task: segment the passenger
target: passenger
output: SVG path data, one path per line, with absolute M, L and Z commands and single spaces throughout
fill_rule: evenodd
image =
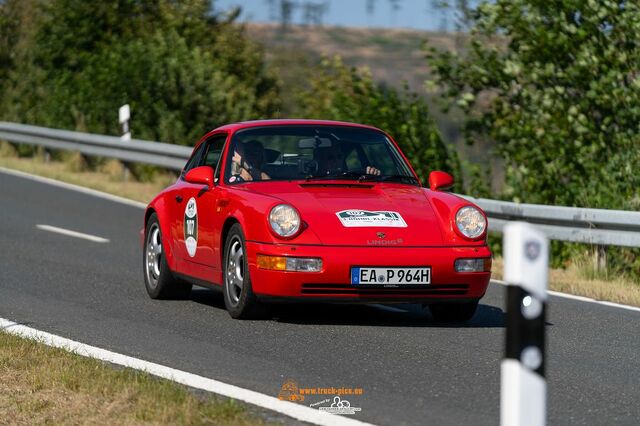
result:
M 264 148 L 261 142 L 255 140 L 251 140 L 245 143 L 237 142 L 232 159 L 232 175 L 229 180 L 231 182 L 254 181 L 267 180 L 271 179 L 269 175 L 262 171 L 262 167 L 264 163 Z

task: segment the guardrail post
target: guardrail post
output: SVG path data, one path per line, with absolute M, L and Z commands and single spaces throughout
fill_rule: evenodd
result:
M 122 162 L 123 174 L 123 179 L 126 183 L 127 182 L 130 180 L 132 174 L 131 170 L 131 166 L 130 163 L 126 162 Z
M 522 222 L 514 222 L 505 226 L 504 243 L 504 277 L 507 284 L 507 310 L 506 353 L 501 365 L 501 426 L 523 425 L 538 426 L 546 424 L 545 336 L 545 321 L 547 293 L 549 244 L 547 238 L 530 224 Z
M 131 133 L 129 127 L 130 112 L 130 108 L 129 104 L 125 104 L 119 108 L 119 122 L 122 126 L 122 132 L 121 141 L 131 141 Z
M 596 272 L 601 273 L 605 273 L 607 269 L 607 250 L 606 246 L 600 244 L 595 246 L 595 266 Z

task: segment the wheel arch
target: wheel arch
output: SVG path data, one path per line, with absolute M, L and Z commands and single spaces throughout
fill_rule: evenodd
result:
M 160 226 L 164 254 L 168 265 L 171 271 L 177 271 L 177 260 L 174 255 L 173 250 L 173 246 L 171 236 L 171 231 L 170 220 L 166 211 L 165 203 L 163 199 L 158 199 L 146 208 L 144 219 L 144 226 L 145 234 L 146 236 L 146 231 L 150 217 L 155 213 L 158 219 Z
M 222 227 L 220 238 L 220 265 L 223 265 L 225 253 L 224 253 L 227 237 L 229 232 L 231 228 L 234 224 L 240 224 L 241 228 L 243 227 L 239 219 L 234 216 L 229 216 L 225 221 Z
M 156 210 L 152 207 L 148 207 L 145 212 L 144 223 L 144 225 L 145 229 L 146 229 L 150 216 L 155 213 L 157 214 Z

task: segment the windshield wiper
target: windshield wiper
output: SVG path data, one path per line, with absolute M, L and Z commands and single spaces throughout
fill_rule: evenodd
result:
M 390 175 L 374 176 L 378 178 L 379 178 L 380 181 L 385 182 L 407 182 L 411 184 L 420 184 L 419 180 L 414 177 L 415 176 L 406 175 L 402 175 L 396 174 L 398 175 Z
M 347 171 L 337 175 L 315 176 L 307 176 L 306 181 L 315 180 L 356 180 L 359 182 L 402 182 L 417 185 L 421 184 L 415 177 L 408 175 L 381 175 L 365 174 L 361 172 Z
M 354 172 L 346 172 L 341 176 L 347 176 L 350 178 L 356 178 L 360 182 L 399 182 L 419 185 L 421 183 L 414 176 L 397 174 L 393 175 L 382 175 L 366 174 Z
M 306 177 L 306 181 L 317 180 L 354 180 L 363 181 L 369 176 L 360 172 L 348 171 L 344 172 L 339 174 L 315 176 L 310 175 Z

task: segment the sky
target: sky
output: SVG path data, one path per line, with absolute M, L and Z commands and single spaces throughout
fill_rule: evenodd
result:
M 443 29 L 443 24 L 449 27 L 453 25 L 452 18 L 444 19 L 449 14 L 433 9 L 432 0 L 395 0 L 400 9 L 394 11 L 390 0 L 373 0 L 374 8 L 372 13 L 367 12 L 367 0 L 293 0 L 299 3 L 327 3 L 328 7 L 323 24 L 330 25 L 361 27 L 407 28 L 422 30 L 438 30 Z M 274 20 L 273 12 L 270 11 L 268 0 L 213 0 L 214 10 L 219 11 L 227 10 L 235 6 L 240 6 L 243 12 L 239 20 L 249 22 L 277 22 L 277 14 Z M 294 23 L 302 23 L 303 15 L 301 8 L 297 8 L 292 14 Z M 272 3 L 279 4 L 280 0 L 276 0 Z

